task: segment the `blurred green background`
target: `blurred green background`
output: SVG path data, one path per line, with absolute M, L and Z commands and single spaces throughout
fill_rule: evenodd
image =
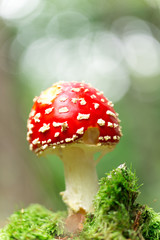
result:
M 69 81 L 83 81 L 90 82 L 94 87 L 104 91 L 105 96 L 115 103 L 115 108 L 122 122 L 123 132 L 123 137 L 115 150 L 104 157 L 98 165 L 97 169 L 99 178 L 112 169 L 125 162 L 135 170 L 139 179 L 139 184 L 143 183 L 139 202 L 146 203 L 155 210 L 160 212 L 160 90 L 160 0 L 120 0 L 102 0 L 98 1 L 92 0 L 20 0 L 0 0 L 0 7 L 0 221 L 2 221 L 15 210 L 34 202 L 40 203 L 53 210 L 61 210 L 66 209 L 58 193 L 65 188 L 62 162 L 55 156 L 38 158 L 29 150 L 26 138 L 26 122 L 33 103 L 32 100 L 35 95 L 39 95 L 41 91 L 50 86 L 55 82 L 60 80 Z

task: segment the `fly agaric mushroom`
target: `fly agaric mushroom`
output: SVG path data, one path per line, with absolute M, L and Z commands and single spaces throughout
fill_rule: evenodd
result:
M 112 151 L 121 138 L 121 128 L 119 124 L 118 114 L 114 111 L 112 102 L 108 101 L 104 96 L 103 93 L 85 83 L 71 82 L 59 82 L 42 92 L 39 97 L 34 97 L 34 103 L 28 121 L 28 128 L 27 139 L 30 144 L 30 149 L 34 151 L 38 156 L 43 155 L 48 153 L 53 154 L 57 154 L 63 162 L 64 166 L 66 190 L 61 193 L 63 200 L 68 206 L 71 212 L 87 212 L 92 211 L 92 201 L 98 189 L 98 182 L 96 170 L 96 161 L 92 158 L 96 152 L 100 152 L 102 157 L 106 153 Z

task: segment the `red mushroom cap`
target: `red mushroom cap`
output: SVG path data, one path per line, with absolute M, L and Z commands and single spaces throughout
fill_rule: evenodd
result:
M 113 103 L 104 97 L 103 93 L 85 83 L 71 82 L 59 82 L 42 92 L 39 97 L 35 97 L 33 106 L 29 118 L 27 126 L 28 128 L 27 139 L 30 144 L 30 149 L 34 151 L 38 154 L 42 153 L 45 149 L 54 148 L 58 145 L 63 144 L 67 144 L 76 141 L 81 143 L 84 139 L 86 130 L 90 129 L 94 129 L 98 130 L 97 140 L 93 143 L 105 145 L 114 145 L 119 142 L 121 135 L 121 130 L 119 123 L 118 115 L 113 108 Z

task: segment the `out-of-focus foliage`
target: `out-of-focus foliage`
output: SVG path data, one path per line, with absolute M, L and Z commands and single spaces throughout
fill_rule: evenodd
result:
M 159 143 L 160 129 L 160 31 L 160 0 L 104 1 L 53 0 L 49 1 L 35 0 L 1 0 L 0 5 L 0 88 L 0 100 L 1 120 L 0 129 L 1 134 L 0 157 L 1 164 L 0 173 L 0 205 L 1 217 L 8 215 L 18 205 L 25 205 L 31 202 L 40 202 L 49 207 L 63 209 L 64 206 L 58 193 L 64 190 L 63 166 L 59 159 L 55 156 L 37 159 L 33 154 L 29 152 L 26 140 L 26 123 L 32 104 L 33 97 L 58 80 L 70 81 L 74 80 L 90 82 L 95 87 L 103 91 L 106 96 L 115 103 L 116 111 L 120 113 L 124 136 L 114 151 L 103 158 L 97 167 L 99 177 L 124 161 L 134 166 L 140 179 L 144 183 L 140 200 L 159 210 L 160 202 L 160 193 L 159 189 L 160 179 L 160 163 L 159 159 L 160 153 Z

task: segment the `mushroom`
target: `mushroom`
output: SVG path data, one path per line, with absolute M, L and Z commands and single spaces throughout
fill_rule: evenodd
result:
M 92 211 L 92 201 L 98 189 L 98 182 L 96 170 L 96 164 L 103 155 L 113 150 L 120 139 L 121 135 L 121 129 L 119 122 L 118 115 L 113 108 L 113 104 L 104 97 L 103 93 L 92 87 L 90 84 L 74 82 L 58 82 L 46 90 L 41 93 L 39 97 L 34 97 L 34 102 L 28 121 L 28 128 L 27 139 L 30 144 L 30 149 L 32 150 L 39 156 L 46 154 L 57 154 L 64 163 L 65 180 L 66 190 L 61 193 L 63 200 L 69 208 L 71 214 L 81 212 L 86 213 Z M 94 155 L 97 151 L 101 154 L 98 160 L 94 160 Z

